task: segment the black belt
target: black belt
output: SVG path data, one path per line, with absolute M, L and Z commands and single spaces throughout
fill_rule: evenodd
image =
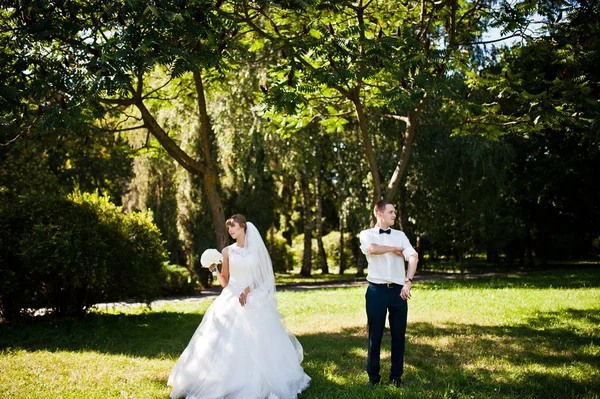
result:
M 373 285 L 379 287 L 393 288 L 394 287 L 401 286 L 400 284 L 392 283 L 383 283 L 379 284 L 371 282 L 368 283 L 371 285 Z

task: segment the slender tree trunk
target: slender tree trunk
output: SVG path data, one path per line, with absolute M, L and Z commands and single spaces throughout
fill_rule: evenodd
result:
M 320 170 L 317 170 L 315 181 L 316 212 L 316 229 L 318 249 L 320 267 L 321 267 L 322 274 L 329 274 L 329 271 L 327 261 L 327 256 L 326 252 L 324 248 L 323 239 L 322 216 L 322 205 L 321 182 L 321 175 Z
M 421 236 L 417 236 L 416 241 L 415 249 L 419 257 L 419 268 L 422 268 L 424 264 L 425 259 L 423 251 L 424 247 L 423 246 L 423 241 Z
M 293 184 L 290 177 L 288 175 L 284 175 L 283 182 L 282 193 L 284 209 L 284 218 L 285 224 L 283 227 L 283 232 L 282 234 L 286 241 L 289 246 L 292 246 L 292 218 L 290 213 L 293 208 Z
M 400 228 L 410 239 L 409 230 L 409 225 L 407 209 L 407 194 L 405 185 L 400 185 L 399 189 L 398 208 L 399 220 L 400 224 Z
M 456 7 L 457 3 L 456 0 L 450 0 L 450 23 L 449 46 L 450 48 L 454 47 L 454 46 L 456 42 Z
M 208 201 L 216 236 L 218 249 L 222 249 L 229 244 L 229 238 L 225 224 L 225 218 L 222 204 L 218 190 L 218 183 L 219 183 L 216 165 L 213 158 L 211 140 L 213 134 L 211 125 L 207 110 L 201 73 L 197 71 L 193 73 L 197 96 L 199 116 L 199 136 L 203 159 L 204 163 L 207 167 L 206 172 L 203 177 L 203 185 Z
M 356 276 L 364 276 L 364 270 L 366 263 L 366 258 L 362 253 L 360 249 L 360 242 L 359 237 L 351 233 L 350 234 L 350 239 L 352 248 L 352 252 L 354 256 L 356 262 L 357 270 Z
M 527 252 L 528 266 L 533 267 L 534 265 L 533 244 L 531 229 L 528 229 L 527 236 L 527 246 L 526 250 Z
M 381 199 L 381 181 L 376 161 L 374 148 L 371 142 L 371 138 L 369 134 L 366 114 L 357 92 L 352 96 L 351 101 L 353 102 L 363 143 L 367 160 L 371 174 L 373 183 L 373 203 L 375 203 Z
M 301 270 L 300 274 L 303 276 L 310 276 L 312 267 L 312 219 L 310 189 L 308 178 L 305 172 L 303 172 L 301 178 L 301 185 L 303 197 L 303 210 L 304 250 Z
M 393 199 L 396 193 L 399 184 L 406 171 L 409 158 L 414 140 L 416 135 L 418 123 L 418 119 L 425 105 L 425 101 L 427 97 L 427 93 L 425 93 L 416 108 L 409 111 L 407 117 L 402 119 L 406 124 L 404 136 L 404 141 L 399 159 L 395 170 L 386 189 L 385 198 L 389 200 Z
M 365 272 L 364 272 L 366 265 L 367 262 L 365 257 L 359 249 L 359 255 L 357 265 L 357 271 L 356 276 L 360 277 L 365 276 Z
M 373 204 L 381 199 L 381 181 L 374 151 L 368 129 L 367 117 L 365 113 L 363 105 L 360 98 L 360 93 L 363 81 L 362 77 L 362 69 L 359 64 L 357 75 L 357 83 L 352 91 L 339 91 L 344 95 L 353 103 L 358 122 L 359 128 L 363 143 L 367 160 L 372 177 L 373 185 Z M 357 21 L 361 28 L 359 33 L 360 37 L 359 41 L 360 45 L 359 52 L 361 60 L 364 53 L 364 49 L 362 45 L 366 41 L 365 34 L 365 28 L 364 13 L 365 9 L 361 0 L 359 6 L 355 8 Z
M 339 230 L 340 235 L 339 248 L 339 275 L 344 274 L 344 272 L 346 268 L 346 263 L 344 247 L 344 228 L 343 217 L 344 216 L 340 215 Z

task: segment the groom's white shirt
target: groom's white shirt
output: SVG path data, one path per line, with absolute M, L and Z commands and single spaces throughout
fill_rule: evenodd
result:
M 368 274 L 366 279 L 370 282 L 377 284 L 394 283 L 404 286 L 405 278 L 405 259 L 409 259 L 413 254 L 417 254 L 405 234 L 401 231 L 392 229 L 390 234 L 379 234 L 379 225 L 373 228 L 361 231 L 360 236 L 361 250 L 366 256 L 368 263 Z M 397 256 L 392 252 L 378 255 L 368 254 L 368 247 L 372 244 L 383 245 L 404 248 L 403 256 Z

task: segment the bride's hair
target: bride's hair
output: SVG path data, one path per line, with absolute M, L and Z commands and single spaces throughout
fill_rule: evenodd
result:
M 245 217 L 243 215 L 239 214 L 234 214 L 226 221 L 225 225 L 227 228 L 234 225 L 237 222 L 242 229 L 246 230 L 246 225 L 247 221 Z

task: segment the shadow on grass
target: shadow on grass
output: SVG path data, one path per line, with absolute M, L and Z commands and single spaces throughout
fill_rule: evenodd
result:
M 367 377 L 364 368 L 366 361 L 366 330 L 361 328 L 346 329 L 339 333 L 331 334 L 322 333 L 305 335 L 298 337 L 306 349 L 304 368 L 313 380 L 310 388 L 301 398 L 358 397 L 400 397 L 430 398 L 434 397 L 477 398 L 525 397 L 530 398 L 597 398 L 600 391 L 599 371 L 600 361 L 597 354 L 584 349 L 593 342 L 598 343 L 599 335 L 593 329 L 600 319 L 600 310 L 586 311 L 571 309 L 566 311 L 542 313 L 522 325 L 510 326 L 485 326 L 454 323 L 437 326 L 431 323 L 410 323 L 406 359 L 405 385 L 399 391 L 388 387 L 381 387 L 371 392 L 364 387 Z M 386 335 L 383 345 L 382 381 L 389 375 L 389 358 L 390 338 Z M 588 324 L 588 330 L 579 333 L 568 326 L 572 323 Z
M 178 357 L 202 320 L 203 314 L 187 314 L 172 312 L 149 312 L 140 314 L 110 314 L 94 313 L 86 315 L 83 319 L 43 319 L 11 326 L 7 325 L 0 325 L 0 350 L 7 348 L 16 350 L 21 349 L 29 351 L 43 350 L 58 351 L 94 351 L 111 354 L 121 354 L 140 357 L 159 358 Z
M 423 379 L 423 388 L 439 392 L 445 388 L 455 396 L 493 397 L 572 398 L 596 398 L 600 389 L 598 374 L 600 360 L 594 351 L 587 351 L 586 347 L 592 343 L 598 344 L 600 336 L 593 326 L 600 320 L 600 310 L 587 310 L 569 309 L 564 311 L 540 313 L 523 324 L 512 326 L 488 326 L 448 323 L 440 327 L 430 323 L 414 323 L 409 326 L 409 348 L 407 352 L 407 361 L 416 374 L 414 378 Z M 573 324 L 586 325 L 582 332 L 572 328 Z M 594 369 L 595 376 L 588 373 Z
M 540 313 L 523 324 L 512 326 L 488 326 L 454 323 L 439 326 L 431 323 L 411 323 L 408 328 L 408 340 L 406 360 L 405 386 L 399 390 L 384 386 L 371 390 L 365 387 L 367 377 L 364 369 L 366 361 L 366 328 L 350 328 L 334 333 L 316 333 L 297 336 L 306 350 L 303 366 L 312 379 L 311 387 L 302 394 L 300 398 L 407 398 L 468 397 L 595 398 L 600 391 L 599 364 L 598 354 L 584 348 L 594 342 L 597 348 L 599 337 L 593 326 L 600 324 L 600 310 L 569 309 L 565 311 Z M 178 358 L 202 319 L 202 315 L 170 312 L 149 312 L 137 315 L 91 314 L 83 320 L 48 320 L 16 326 L 0 326 L 0 350 L 96 351 L 102 353 L 152 358 Z M 383 345 L 382 380 L 389 375 L 389 337 L 386 333 Z

